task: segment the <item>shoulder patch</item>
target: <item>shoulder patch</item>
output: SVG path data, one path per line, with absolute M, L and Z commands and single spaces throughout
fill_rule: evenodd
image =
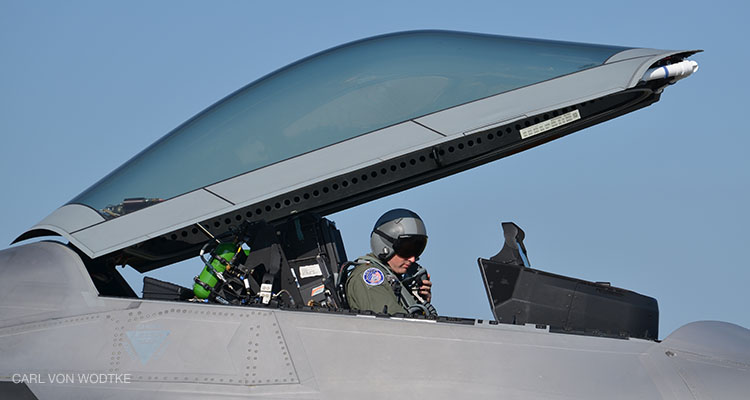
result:
M 363 279 L 366 284 L 372 286 L 376 286 L 382 284 L 384 280 L 384 274 L 379 269 L 375 268 L 368 268 L 363 274 Z

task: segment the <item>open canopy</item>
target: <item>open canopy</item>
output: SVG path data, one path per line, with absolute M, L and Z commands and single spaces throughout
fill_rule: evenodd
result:
M 150 205 L 277 162 L 399 123 L 469 102 L 600 65 L 613 55 L 626 48 L 443 31 L 418 31 L 386 35 L 354 42 L 316 54 L 259 79 L 207 109 L 168 134 L 70 202 L 84 204 L 100 212 L 106 218 L 116 217 L 139 208 L 136 200 L 123 204 L 126 199 L 141 199 L 140 206 Z
M 274 220 L 308 210 L 324 214 L 334 212 L 512 154 L 657 101 L 663 87 L 674 80 L 667 68 L 694 52 L 630 48 L 445 31 L 416 31 L 390 34 L 353 42 L 310 56 L 255 81 L 196 115 L 54 212 L 16 240 L 51 234 L 63 235 L 91 258 L 122 250 L 137 258 L 129 262 L 155 265 L 188 257 L 206 237 L 196 223 L 217 235 L 243 220 Z

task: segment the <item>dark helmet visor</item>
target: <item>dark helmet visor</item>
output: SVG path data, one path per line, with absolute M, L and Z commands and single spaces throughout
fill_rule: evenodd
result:
M 403 258 L 419 257 L 425 249 L 427 242 L 427 236 L 421 235 L 402 235 L 397 238 L 393 244 L 393 249 L 397 255 Z

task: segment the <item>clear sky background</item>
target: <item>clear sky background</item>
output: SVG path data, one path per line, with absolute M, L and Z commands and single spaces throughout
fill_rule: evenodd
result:
M 514 221 L 527 232 L 526 244 L 532 266 L 546 271 L 615 285 L 659 299 L 662 338 L 683 324 L 698 320 L 722 320 L 749 327 L 750 241 L 750 179 L 748 111 L 748 6 L 742 1 L 680 2 L 439 1 L 379 2 L 332 1 L 266 2 L 238 1 L 0 1 L 0 181 L 3 187 L 0 199 L 0 248 L 167 132 L 232 91 L 295 60 L 342 43 L 388 32 L 418 29 L 443 29 L 637 47 L 706 50 L 692 57 L 701 67 L 696 74 L 665 90 L 660 103 L 503 160 L 330 216 L 342 231 L 350 259 L 369 251 L 369 234 L 375 220 L 389 208 L 406 207 L 418 212 L 426 222 L 430 239 L 422 262 L 434 276 L 434 303 L 441 314 L 492 319 L 475 259 L 494 255 L 502 245 L 501 221 Z M 157 277 L 187 285 L 202 267 L 195 261 L 160 271 Z M 139 292 L 141 276 L 125 271 Z

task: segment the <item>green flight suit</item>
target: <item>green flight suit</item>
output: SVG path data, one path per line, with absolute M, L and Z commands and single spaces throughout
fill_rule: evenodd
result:
M 370 310 L 377 313 L 382 313 L 386 305 L 388 314 L 407 313 L 405 307 L 401 304 L 392 287 L 392 283 L 396 276 L 392 271 L 372 254 L 357 259 L 357 265 L 349 276 L 346 286 L 347 299 L 351 309 L 362 310 Z

